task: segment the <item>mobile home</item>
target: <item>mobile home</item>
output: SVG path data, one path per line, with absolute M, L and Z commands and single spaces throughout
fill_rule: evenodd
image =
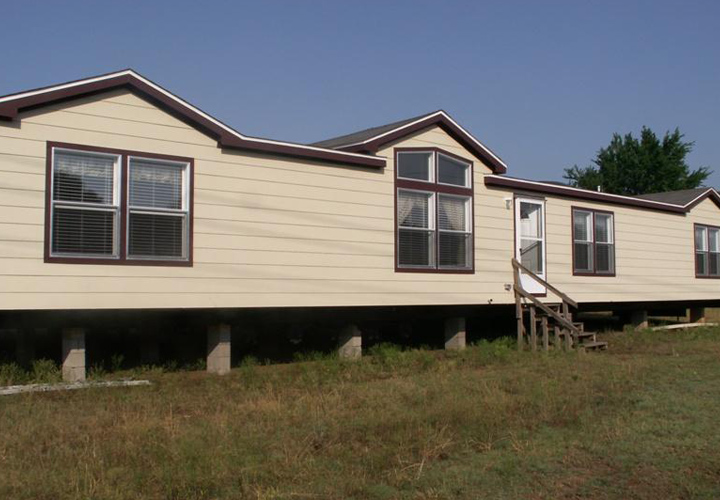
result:
M 357 355 L 362 348 L 362 320 L 391 311 L 436 311 L 443 317 L 448 348 L 464 345 L 465 318 L 490 307 L 516 317 L 521 303 L 559 304 L 558 290 L 578 308 L 626 311 L 641 325 L 648 310 L 690 308 L 698 320 L 703 307 L 720 302 L 720 198 L 713 188 L 629 197 L 510 177 L 503 160 L 443 110 L 313 144 L 299 144 L 247 136 L 130 69 L 119 72 L 0 97 L 0 310 L 4 327 L 16 335 L 18 350 L 32 351 L 32 331 L 58 327 L 66 378 L 83 379 L 86 368 L 86 318 L 128 319 L 141 312 L 185 311 L 200 319 L 202 341 L 208 343 L 208 370 L 227 372 L 231 362 L 231 333 L 244 334 L 237 312 L 302 312 L 307 315 L 335 312 L 347 322 L 339 331 L 342 353 Z

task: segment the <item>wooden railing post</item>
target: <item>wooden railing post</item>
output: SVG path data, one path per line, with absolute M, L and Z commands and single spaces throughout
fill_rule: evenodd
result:
M 516 309 L 517 331 L 517 336 L 518 350 L 523 351 L 524 336 L 523 313 L 522 305 L 519 297 L 516 297 Z
M 530 276 L 534 280 L 545 287 L 554 294 L 558 296 L 562 301 L 567 302 L 571 306 L 576 308 L 578 307 L 577 303 L 568 296 L 552 285 L 528 269 L 515 259 L 513 258 L 511 262 L 513 266 L 516 270 L 521 271 Z
M 569 306 L 567 302 L 563 301 L 562 306 L 562 316 L 572 325 L 572 319 L 571 315 L 569 311 Z M 572 330 L 567 328 L 566 332 L 566 349 L 571 351 L 573 342 L 572 341 Z
M 565 348 L 568 350 L 572 349 L 576 337 L 580 334 L 580 330 L 573 324 L 570 306 L 577 308 L 577 303 L 556 288 L 545 281 L 513 258 L 511 262 L 513 267 L 514 290 L 516 305 L 517 333 L 518 349 L 522 350 L 526 333 L 524 325 L 524 315 L 523 302 L 527 303 L 530 314 L 530 333 L 529 338 L 531 351 L 537 351 L 537 308 L 546 313 L 541 319 L 541 324 L 543 339 L 543 350 L 549 350 L 549 330 L 548 319 L 552 318 L 555 323 L 554 327 L 555 347 L 560 348 L 562 342 L 560 336 L 565 335 Z M 524 290 L 520 284 L 520 272 L 525 273 L 560 298 L 562 302 L 561 307 L 555 310 L 539 300 L 532 294 Z
M 517 346 L 519 351 L 523 351 L 524 337 L 524 323 L 522 303 L 521 296 L 518 291 L 520 284 L 518 269 L 513 266 L 514 284 L 513 289 L 515 297 L 516 307 L 517 335 Z
M 535 307 L 530 307 L 530 337 L 531 351 L 537 351 L 537 335 L 536 328 L 537 324 L 536 311 Z

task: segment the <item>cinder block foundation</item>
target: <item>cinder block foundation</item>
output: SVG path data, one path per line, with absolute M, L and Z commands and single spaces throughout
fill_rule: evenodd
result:
M 338 354 L 340 358 L 351 359 L 356 359 L 362 357 L 362 337 L 361 332 L 357 325 L 352 324 L 345 327 L 340 333 L 338 341 Z
M 466 323 L 465 318 L 450 318 L 445 320 L 445 350 L 463 350 L 466 346 Z
M 62 332 L 62 372 L 63 380 L 67 382 L 80 382 L 86 380 L 86 361 L 85 338 L 85 330 L 82 328 L 65 328 Z
M 648 318 L 648 314 L 646 310 L 634 310 L 631 314 L 631 324 L 633 328 L 637 330 L 644 329 L 648 328 L 649 326 Z
M 207 337 L 207 371 L 210 373 L 220 374 L 220 375 L 229 373 L 231 368 L 231 326 L 227 324 L 212 325 L 208 328 Z
M 706 312 L 704 307 L 696 307 L 694 308 L 690 308 L 689 313 L 689 321 L 692 323 L 706 323 Z

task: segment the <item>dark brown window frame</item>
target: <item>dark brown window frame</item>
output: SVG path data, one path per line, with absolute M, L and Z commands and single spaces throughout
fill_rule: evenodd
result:
M 130 150 L 117 149 L 68 143 L 47 141 L 46 146 L 46 177 L 44 247 L 44 263 L 114 265 L 147 266 L 193 267 L 194 204 L 194 159 L 191 158 Z M 58 148 L 81 151 L 116 155 L 120 156 L 120 184 L 119 251 L 118 256 L 113 258 L 97 257 L 91 257 L 53 256 L 51 252 L 51 237 L 53 154 L 53 148 Z M 150 159 L 171 161 L 188 164 L 188 212 L 187 259 L 144 259 L 127 257 L 128 185 L 129 157 L 137 157 Z
M 571 232 L 572 258 L 571 267 L 573 276 L 611 277 L 616 277 L 617 267 L 617 262 L 615 224 L 615 213 L 607 210 L 582 207 L 578 206 L 571 206 Z M 592 226 L 593 240 L 592 244 L 593 252 L 593 272 L 581 271 L 576 271 L 575 260 L 575 235 L 574 214 L 576 210 L 592 213 Z M 597 243 L 595 233 L 595 213 L 610 215 L 612 218 L 612 231 L 613 241 L 612 245 L 613 259 L 613 269 L 612 273 L 602 272 L 597 272 Z
M 693 250 L 695 269 L 695 277 L 698 279 L 720 279 L 720 274 L 714 275 L 709 274 L 709 255 L 717 252 L 710 252 L 709 248 L 709 229 L 715 229 L 720 231 L 720 227 L 706 224 L 694 223 L 693 226 L 693 232 L 692 236 L 693 246 Z M 697 262 L 698 252 L 695 246 L 695 232 L 698 227 L 707 229 L 707 238 L 708 250 L 702 253 L 708 254 L 707 266 L 708 274 L 698 274 L 697 269 Z
M 436 147 L 406 147 L 394 149 L 394 251 L 395 272 L 406 273 L 464 274 L 475 274 L 475 247 L 474 198 L 474 163 L 470 160 Z M 435 267 L 399 267 L 399 252 L 398 243 L 399 233 L 397 213 L 398 190 L 407 189 L 437 194 L 445 194 L 468 197 L 470 198 L 470 222 L 471 234 L 470 257 L 470 267 L 464 268 L 450 268 L 446 267 L 440 268 L 438 263 L 439 249 L 439 230 L 436 222 L 435 233 L 435 246 L 436 260 Z M 469 165 L 469 188 L 438 183 L 438 162 L 434 161 L 434 182 L 398 178 L 398 155 L 405 152 L 430 152 L 435 155 L 442 154 Z M 435 217 L 437 222 L 438 203 L 435 202 Z

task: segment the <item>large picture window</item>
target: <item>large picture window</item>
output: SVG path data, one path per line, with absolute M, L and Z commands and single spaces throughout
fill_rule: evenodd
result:
M 573 272 L 577 275 L 615 276 L 614 213 L 587 209 L 575 208 L 572 210 L 573 254 Z
M 709 226 L 696 224 L 694 227 L 695 251 L 695 257 L 696 277 L 705 278 L 720 278 L 720 228 Z
M 472 163 L 436 149 L 421 150 L 399 149 L 396 153 L 396 187 L 397 191 L 396 212 L 397 221 L 396 270 L 402 271 L 473 272 L 472 177 Z
M 50 262 L 190 265 L 192 261 L 191 235 L 192 227 L 192 160 L 182 158 L 71 145 L 48 144 L 49 211 L 46 220 L 46 260 Z

